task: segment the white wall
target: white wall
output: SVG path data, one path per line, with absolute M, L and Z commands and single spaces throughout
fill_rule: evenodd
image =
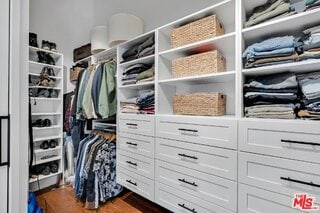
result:
M 192 13 L 211 5 L 222 0 L 163 0 L 159 1 L 151 0 L 66 0 L 30 0 L 30 31 L 39 34 L 39 44 L 44 39 L 54 41 L 58 44 L 58 51 L 64 54 L 65 60 L 65 66 L 69 67 L 65 72 L 67 81 L 65 87 L 68 92 L 73 90 L 74 85 L 69 82 L 69 69 L 73 61 L 73 49 L 82 45 L 90 42 L 90 31 L 93 26 L 102 25 L 107 25 L 109 17 L 120 12 L 130 13 L 140 17 L 144 20 L 145 28 L 145 32 L 150 31 L 160 26 Z
M 73 49 L 82 45 L 90 42 L 90 37 L 89 32 L 93 25 L 93 0 L 30 0 L 30 32 L 34 32 L 38 34 L 38 42 L 41 46 L 41 40 L 44 39 L 57 43 L 57 50 L 64 54 L 64 64 L 67 68 L 64 73 L 66 81 L 64 85 L 65 91 L 73 91 L 74 85 L 69 80 L 69 69 L 73 63 Z

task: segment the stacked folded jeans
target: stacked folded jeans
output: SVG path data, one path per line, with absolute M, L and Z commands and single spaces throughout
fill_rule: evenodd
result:
M 146 39 L 142 42 L 137 44 L 130 48 L 122 54 L 123 62 L 125 62 L 136 59 L 148 56 L 154 54 L 155 47 L 154 36 L 155 35 L 152 35 Z
M 153 90 L 147 90 L 143 91 L 140 91 L 138 98 L 137 98 L 136 102 L 139 107 L 139 114 L 154 114 L 155 94 Z
M 271 38 L 261 42 L 255 43 L 251 45 L 244 51 L 243 56 L 246 62 L 245 67 L 246 68 L 260 67 L 264 66 L 280 64 L 292 62 L 297 61 L 299 57 L 295 49 L 296 43 L 296 39 L 292 36 L 284 36 L 282 37 L 277 37 Z
M 303 32 L 304 36 L 301 38 L 300 39 L 301 44 L 299 48 L 299 50 L 302 54 L 298 56 L 300 60 L 315 59 L 319 59 L 320 57 L 320 25 L 304 30 Z
M 290 1 L 291 0 L 268 0 L 266 4 L 258 6 L 253 9 L 252 14 L 245 24 L 245 27 L 250 27 L 269 20 L 272 19 L 291 15 L 293 14 L 295 9 L 291 6 Z
M 298 100 L 298 83 L 295 75 L 291 73 L 284 73 L 278 74 L 269 75 L 252 79 L 248 79 L 244 85 L 245 115 L 246 117 L 263 118 L 288 119 L 295 119 L 296 117 L 295 111 L 299 107 Z
M 143 80 L 147 78 L 152 81 L 150 78 L 155 75 L 154 74 L 154 68 L 152 69 L 150 69 L 154 66 L 150 65 L 141 63 L 137 63 L 139 64 L 135 64 L 128 67 L 124 70 L 122 80 L 122 85 L 127 85 L 136 84 L 138 80 L 139 81 Z M 145 72 L 145 71 L 148 71 L 146 75 Z M 141 83 L 140 81 L 139 83 Z M 152 73 L 152 76 L 151 75 Z
M 301 74 L 297 76 L 302 95 L 302 99 L 301 102 L 302 106 L 302 110 L 300 110 L 298 114 L 301 118 L 316 119 L 320 119 L 320 71 L 316 72 L 314 72 L 305 74 Z
M 306 0 L 305 4 L 307 12 L 309 10 L 320 8 L 320 0 Z

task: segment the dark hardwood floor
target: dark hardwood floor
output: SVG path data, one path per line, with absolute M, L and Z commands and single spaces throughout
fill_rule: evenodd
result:
M 83 203 L 75 198 L 72 187 L 68 186 L 64 188 L 52 189 L 43 191 L 37 194 L 39 204 L 43 209 L 43 213 L 91 213 L 95 212 L 102 213 L 168 213 L 169 211 L 146 199 L 134 193 L 128 191 L 124 191 L 121 195 L 116 198 L 112 199 L 106 203 L 100 205 L 99 209 L 95 210 L 86 210 Z

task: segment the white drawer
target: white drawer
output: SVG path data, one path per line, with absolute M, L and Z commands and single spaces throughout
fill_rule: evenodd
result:
M 205 146 L 191 143 L 171 140 L 159 138 L 156 138 L 156 158 L 164 161 L 177 164 L 183 166 L 200 171 L 213 175 L 233 180 L 237 180 L 237 152 L 233 150 L 224 149 L 220 148 Z
M 154 129 L 155 117 L 152 115 L 133 115 L 127 114 L 129 115 L 119 115 L 119 120 L 118 118 L 119 123 L 118 127 L 120 132 L 125 132 L 135 134 L 145 135 L 150 136 L 154 136 Z
M 155 201 L 160 205 L 176 213 L 189 213 L 187 212 L 196 213 L 231 213 L 232 211 L 223 208 L 212 203 L 207 202 L 202 199 L 193 196 L 187 193 L 180 191 L 161 183 L 157 182 L 155 184 Z
M 118 150 L 117 153 L 117 166 L 119 166 L 127 170 L 137 173 L 146 177 L 150 179 L 154 179 L 154 159 L 128 152 L 122 150 Z
M 138 135 L 120 132 L 117 140 L 118 148 L 124 150 L 131 152 L 149 157 L 154 158 L 154 156 L 155 138 L 153 137 Z
M 142 196 L 152 201 L 154 201 L 154 181 L 132 172 L 124 169 L 118 166 L 117 171 L 117 182 L 121 185 Z
M 281 157 L 286 158 L 299 160 L 320 163 L 320 123 L 300 121 L 269 121 L 264 119 L 263 122 L 243 120 L 239 122 L 239 149 L 245 151 Z
M 253 187 L 242 184 L 239 184 L 238 195 L 239 213 L 301 213 L 302 211 L 292 207 L 294 195 L 284 195 L 267 191 Z M 315 205 L 319 205 L 319 201 L 320 200 L 316 201 Z M 312 212 L 318 212 L 317 210 Z
M 171 139 L 191 142 L 211 146 L 216 146 L 226 148 L 237 149 L 237 120 L 233 119 L 213 118 L 208 117 L 202 118 L 191 116 L 158 116 L 156 120 L 157 131 L 156 134 L 159 137 Z
M 237 182 L 218 177 L 213 176 L 194 170 L 157 160 L 156 159 L 156 181 L 160 182 L 187 193 L 209 202 L 223 207 L 231 210 L 235 212 L 237 209 Z
M 316 196 L 320 201 L 320 164 L 316 164 L 299 161 L 295 161 L 291 160 L 259 155 L 239 152 L 239 182 L 258 187 L 279 193 L 290 195 L 302 192 L 310 194 L 318 194 Z M 311 186 L 311 182 L 316 185 Z

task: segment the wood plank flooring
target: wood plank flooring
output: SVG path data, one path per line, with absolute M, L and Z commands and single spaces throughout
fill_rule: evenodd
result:
M 119 197 L 112 199 L 106 203 L 100 205 L 99 209 L 95 210 L 86 210 L 84 207 L 84 203 L 78 201 L 74 195 L 72 187 L 68 186 L 63 188 L 47 190 L 37 194 L 39 204 L 43 209 L 43 213 L 91 213 L 95 212 L 100 213 L 168 213 L 171 212 L 146 199 L 134 193 L 127 191 L 123 192 Z

